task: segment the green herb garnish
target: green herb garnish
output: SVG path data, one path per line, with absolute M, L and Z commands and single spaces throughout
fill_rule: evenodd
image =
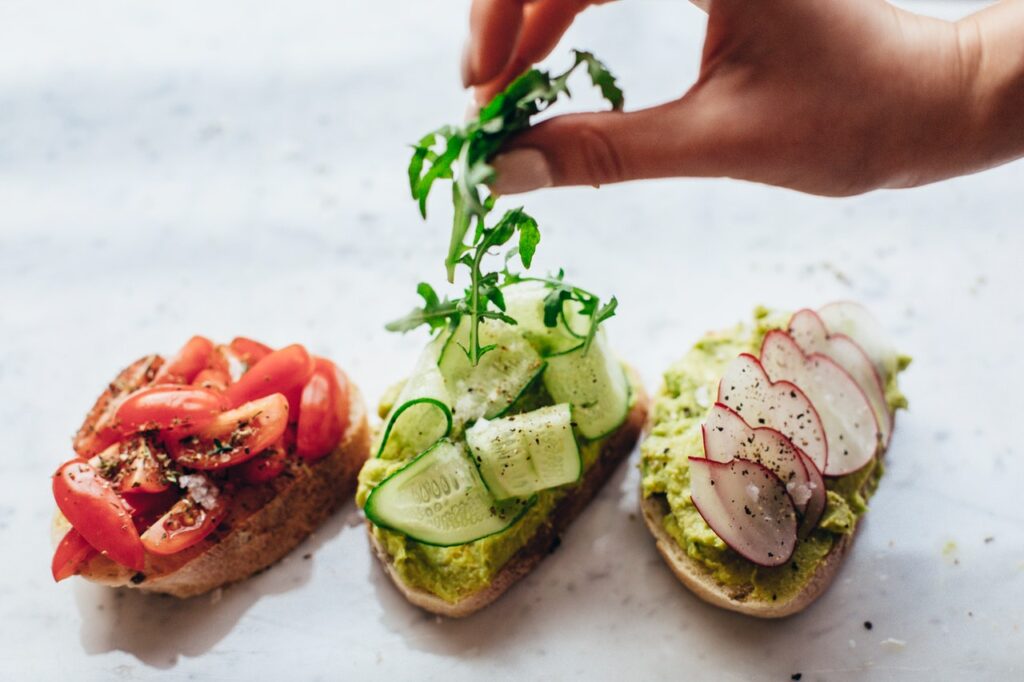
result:
M 530 127 L 532 118 L 554 104 L 564 94 L 571 98 L 567 79 L 583 64 L 593 83 L 615 110 L 622 109 L 623 95 L 609 70 L 589 52 L 574 51 L 574 64 L 564 72 L 553 77 L 549 72 L 532 69 L 515 80 L 480 111 L 477 118 L 460 127 L 447 125 L 423 137 L 415 147 L 408 171 L 412 196 L 418 203 L 421 215 L 426 219 L 426 201 L 437 179 L 451 180 L 454 215 L 451 236 L 445 263 L 448 281 L 454 283 L 456 267 L 461 264 L 469 270 L 470 282 L 461 298 L 442 300 L 428 283 L 420 283 L 416 289 L 425 304 L 385 327 L 392 331 L 407 331 L 426 324 L 432 331 L 448 326 L 454 328 L 465 314 L 471 319 L 469 348 L 463 348 L 473 366 L 493 346 L 479 346 L 479 321 L 492 318 L 512 324 L 517 322 L 506 314 L 501 285 L 526 279 L 508 271 L 508 263 L 517 257 L 528 270 L 541 235 L 537 222 L 520 207 L 508 211 L 490 228 L 485 224 L 496 198 L 485 187 L 496 176 L 489 162 L 511 136 Z M 584 346 L 588 349 L 600 322 L 613 316 L 618 302 L 613 298 L 603 305 L 596 295 L 566 283 L 561 270 L 556 277 L 533 278 L 552 289 L 545 301 L 545 325 L 554 327 L 565 300 L 575 299 L 581 304 L 581 311 L 592 318 Z M 509 243 L 518 234 L 518 243 L 505 253 L 506 268 L 501 272 L 484 272 L 483 261 L 490 251 Z

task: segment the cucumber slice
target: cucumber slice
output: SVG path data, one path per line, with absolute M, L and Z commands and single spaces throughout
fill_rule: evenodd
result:
M 574 418 L 581 435 L 591 440 L 599 439 L 615 431 L 626 420 L 629 410 L 630 387 L 623 367 L 608 347 L 603 329 L 599 329 L 586 353 L 582 348 L 548 358 L 548 364 L 543 377 L 546 389 L 557 403 L 567 402 L 572 404 Z
M 568 402 L 491 421 L 480 420 L 465 432 L 471 455 L 476 462 L 483 480 L 496 499 L 500 500 L 531 495 L 541 490 L 578 481 L 582 471 L 582 460 L 572 428 L 572 410 Z
M 412 374 L 401 390 L 386 421 L 386 425 L 377 447 L 377 457 L 385 459 L 406 459 L 419 454 L 440 439 L 450 434 L 453 424 L 450 395 L 436 363 L 447 339 L 443 333 L 429 344 L 417 362 Z
M 490 418 L 501 415 L 545 368 L 545 362 L 514 326 L 492 319 L 482 321 L 479 328 L 481 346 L 495 345 L 494 349 L 484 354 L 475 368 L 471 363 L 464 349 L 469 347 L 470 319 L 464 317 L 445 345 L 438 362 L 438 367 L 452 398 L 453 416 L 457 424 L 469 424 L 481 417 Z
M 585 338 L 571 327 L 568 321 L 583 317 L 579 312 L 580 302 L 573 300 L 565 301 L 554 327 L 547 327 L 544 322 L 544 300 L 551 290 L 542 283 L 527 281 L 506 286 L 502 290 L 506 306 L 506 313 L 518 322 L 516 327 L 520 332 L 542 356 L 563 353 L 582 346 Z
M 484 484 L 477 469 L 467 456 L 464 446 L 443 438 L 429 449 L 386 478 L 370 493 L 364 508 L 367 518 L 377 526 L 399 532 L 418 542 L 439 546 L 450 546 L 466 544 L 505 530 L 517 521 L 531 504 L 533 500 L 515 500 L 497 503 Z

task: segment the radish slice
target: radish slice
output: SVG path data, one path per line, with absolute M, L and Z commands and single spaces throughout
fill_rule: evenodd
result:
M 734 410 L 719 402 L 712 409 L 702 427 L 705 457 L 710 460 L 725 463 L 737 458 L 762 464 L 772 471 L 783 483 L 802 519 L 799 535 L 803 536 L 815 527 L 826 505 L 826 490 L 821 475 L 813 464 L 791 441 L 778 431 L 769 427 L 751 428 Z
M 898 355 L 879 321 L 865 308 L 858 303 L 847 301 L 840 301 L 828 304 L 819 309 L 818 313 L 830 333 L 846 335 L 855 341 L 864 351 L 873 362 L 883 382 L 897 370 Z
M 805 354 L 820 353 L 831 358 L 850 374 L 863 391 L 871 406 L 879 426 L 880 436 L 883 443 L 888 443 L 891 436 L 893 423 L 881 378 L 876 367 L 861 347 L 849 337 L 843 334 L 830 334 L 826 326 L 817 313 L 808 309 L 803 309 L 794 314 L 789 323 L 789 333 Z
M 761 364 L 772 381 L 787 380 L 799 386 L 810 399 L 821 418 L 828 444 L 828 459 L 823 474 L 830 476 L 845 475 L 866 466 L 878 448 L 878 425 L 867 398 L 852 377 L 836 363 L 825 355 L 817 354 L 805 355 L 793 338 L 783 331 L 773 330 L 766 335 L 762 343 Z
M 764 465 L 737 458 L 725 463 L 691 456 L 689 463 L 691 498 L 698 511 L 714 532 L 731 548 L 745 558 L 761 566 L 778 566 L 789 560 L 793 553 L 797 540 L 796 509 L 781 480 Z
M 823 424 L 812 402 L 799 387 L 788 381 L 772 382 L 757 358 L 748 354 L 740 354 L 726 369 L 720 382 L 717 400 L 737 412 L 747 423 L 758 427 L 766 426 L 780 432 L 807 455 L 820 472 L 824 472 L 828 459 L 827 441 Z

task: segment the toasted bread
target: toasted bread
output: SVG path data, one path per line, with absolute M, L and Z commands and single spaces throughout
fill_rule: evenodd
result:
M 557 504 L 548 523 L 541 526 L 527 543 L 507 562 L 486 587 L 465 596 L 453 603 L 425 590 L 404 583 L 389 555 L 373 534 L 369 532 L 370 541 L 388 576 L 409 602 L 434 614 L 455 618 L 469 616 L 495 601 L 519 580 L 535 568 L 557 545 L 560 535 L 591 501 L 616 468 L 633 450 L 647 417 L 649 400 L 636 373 L 630 369 L 630 381 L 634 396 L 634 403 L 625 421 L 602 445 L 598 458 L 586 471 L 579 486 L 575 488 Z M 372 524 L 367 520 L 368 531 L 372 531 Z
M 677 578 L 697 596 L 704 601 L 718 607 L 754 617 L 768 619 L 781 618 L 798 613 L 815 601 L 828 587 L 836 576 L 853 541 L 853 533 L 841 536 L 833 545 L 830 551 L 819 564 L 814 574 L 800 590 L 788 598 L 780 600 L 760 599 L 751 595 L 749 587 L 735 587 L 720 583 L 704 565 L 686 555 L 685 550 L 664 530 L 663 519 L 668 512 L 668 506 L 662 495 L 642 499 L 641 508 L 645 522 L 656 541 L 656 547 Z
M 287 469 L 275 479 L 262 485 L 245 487 L 234 495 L 230 511 L 219 527 L 201 542 L 176 554 L 165 556 L 147 554 L 145 571 L 137 573 L 99 554 L 81 570 L 80 575 L 90 581 L 113 587 L 129 587 L 183 598 L 199 595 L 246 578 L 275 563 L 302 541 L 352 495 L 360 467 L 369 454 L 370 434 L 365 403 L 357 388 L 350 383 L 350 424 L 342 441 L 332 453 L 311 464 L 291 457 Z M 54 543 L 58 542 L 71 526 L 58 511 L 53 524 Z

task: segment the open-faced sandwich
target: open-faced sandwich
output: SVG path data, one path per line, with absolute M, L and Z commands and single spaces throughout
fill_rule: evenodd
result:
M 63 464 L 53 477 L 53 492 L 59 510 L 54 523 L 55 553 L 51 570 L 57 582 L 76 574 L 94 582 L 190 597 L 245 578 L 279 560 L 321 524 L 354 489 L 358 470 L 369 454 L 369 432 L 364 404 L 356 386 L 328 359 L 312 356 L 299 344 L 276 350 L 242 337 L 222 346 L 196 335 L 170 361 L 153 354 L 131 364 L 108 385 L 87 416 L 73 443 L 76 457 Z
M 493 226 L 486 222 L 495 197 L 481 198 L 477 184 L 488 178 L 486 159 L 507 135 L 528 124 L 529 116 L 556 99 L 565 87 L 565 76 L 554 78 L 533 70 L 514 83 L 464 129 L 447 128 L 427 136 L 416 151 L 410 173 L 414 197 L 424 201 L 434 178 L 454 178 L 455 221 L 447 265 L 450 280 L 457 266 L 468 269 L 469 285 L 461 298 L 441 300 L 428 284 L 419 285 L 425 305 L 388 327 L 402 332 L 427 324 L 435 333 L 409 377 L 381 402 L 382 427 L 371 458 L 361 470 L 357 500 L 366 515 L 372 545 L 391 579 L 410 602 L 439 615 L 468 616 L 496 599 L 551 551 L 559 536 L 633 448 L 646 417 L 646 398 L 639 383 L 609 348 L 602 322 L 613 315 L 617 304 L 566 282 L 561 272 L 550 278 L 523 277 L 507 270 L 514 259 L 528 269 L 540 235 L 536 222 L 520 209 L 509 210 Z M 504 271 L 484 273 L 485 258 L 515 238 L 517 244 L 506 254 Z M 606 72 L 590 55 L 577 58 L 599 81 Z
M 665 373 L 664 384 L 655 400 L 641 459 L 643 515 L 659 550 L 678 578 L 702 599 L 723 608 L 762 618 L 784 617 L 804 609 L 826 590 L 840 566 L 884 470 L 882 457 L 892 435 L 895 409 L 907 406 L 896 379 L 910 359 L 896 353 L 878 322 L 859 303 L 839 302 L 789 315 L 757 309 L 753 323 L 708 335 Z

